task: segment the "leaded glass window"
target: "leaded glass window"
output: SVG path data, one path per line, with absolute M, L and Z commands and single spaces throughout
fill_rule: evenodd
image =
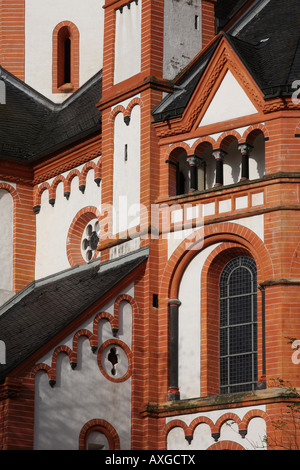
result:
M 225 267 L 222 272 L 220 279 L 219 293 L 220 311 L 220 349 L 219 353 L 220 367 L 220 394 L 254 390 L 257 382 L 257 278 L 255 261 L 252 258 L 243 256 L 232 259 Z

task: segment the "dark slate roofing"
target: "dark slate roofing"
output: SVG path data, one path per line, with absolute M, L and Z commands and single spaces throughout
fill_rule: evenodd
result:
M 0 308 L 0 339 L 6 344 L 6 364 L 0 364 L 0 383 L 7 374 L 46 343 L 81 314 L 148 258 L 148 249 L 145 248 L 100 265 L 99 260 L 94 261 L 82 266 L 78 266 L 38 281 L 33 282 Z
M 87 135 L 101 131 L 101 114 L 96 105 L 101 98 L 102 86 L 102 71 L 99 72 L 62 104 L 56 104 L 37 92 L 5 70 L 0 66 L 0 80 L 5 83 L 6 95 L 6 102 L 0 105 L 0 157 L 26 162 L 32 162 L 51 152 L 55 151 L 64 147 Z
M 223 28 L 234 16 L 247 2 L 249 0 L 218 0 L 215 6 L 215 15 L 218 20 L 219 26 L 219 28 Z
M 264 94 L 265 99 L 281 95 L 290 95 L 295 90 L 292 86 L 295 80 L 300 80 L 300 0 L 268 0 L 255 3 L 256 13 L 243 23 L 247 15 L 242 16 L 238 21 L 225 35 L 224 31 L 219 38 L 214 42 L 205 57 L 200 54 L 192 69 L 188 68 L 186 72 L 175 81 L 175 93 L 167 95 L 153 113 L 155 121 L 162 121 L 166 119 L 182 115 L 182 114 L 196 87 L 210 58 L 222 37 L 226 38 L 242 61 Z M 265 5 L 260 9 L 260 4 Z M 249 14 L 254 10 L 250 9 Z

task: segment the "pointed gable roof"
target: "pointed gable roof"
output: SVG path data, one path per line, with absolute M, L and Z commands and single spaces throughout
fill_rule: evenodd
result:
M 266 99 L 281 96 L 290 96 L 294 90 L 292 86 L 294 80 L 299 80 L 300 58 L 300 4 L 298 0 L 291 0 L 287 2 L 283 0 L 261 0 L 246 14 L 241 17 L 235 25 L 226 33 L 219 34 L 211 44 L 209 48 L 204 50 L 174 82 L 174 92 L 167 95 L 164 99 L 153 111 L 154 120 L 158 122 L 182 116 L 196 88 L 222 40 L 225 39 L 251 75 Z

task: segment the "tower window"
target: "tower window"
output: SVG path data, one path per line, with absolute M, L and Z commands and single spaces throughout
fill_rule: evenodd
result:
M 79 32 L 75 25 L 66 21 L 65 22 L 58 24 L 53 33 L 53 92 L 69 92 L 73 91 L 79 87 Z
M 194 26 L 195 24 L 195 30 L 200 30 L 200 20 L 198 15 L 195 15 L 195 21 Z

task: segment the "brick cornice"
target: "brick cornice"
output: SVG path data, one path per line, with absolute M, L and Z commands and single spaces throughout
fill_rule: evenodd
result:
M 154 76 L 150 76 L 140 73 L 131 78 L 120 83 L 112 87 L 108 92 L 103 94 L 102 98 L 97 106 L 100 111 L 102 111 L 113 106 L 118 103 L 146 90 L 151 89 L 158 90 L 164 92 L 173 92 L 173 87 L 172 83 L 168 80 L 158 78 Z

